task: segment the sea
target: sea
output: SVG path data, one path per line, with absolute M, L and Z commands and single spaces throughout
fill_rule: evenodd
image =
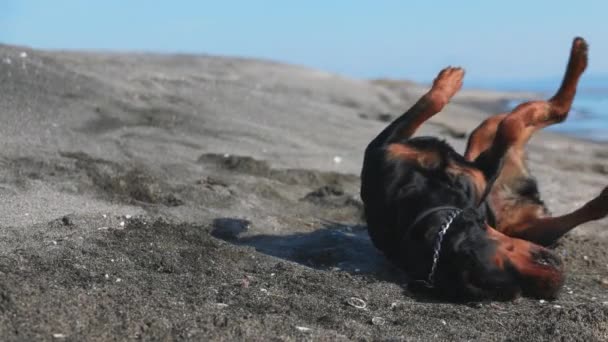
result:
M 597 76 L 585 77 L 585 74 L 580 82 L 573 106 L 566 121 L 559 124 L 550 126 L 546 129 L 551 131 L 586 139 L 598 141 L 608 142 L 608 76 Z M 557 79 L 543 79 L 541 80 L 523 80 L 490 84 L 486 84 L 483 88 L 492 88 L 497 90 L 512 91 L 521 91 L 539 93 L 548 98 L 552 96 L 559 86 L 561 80 Z M 512 101 L 508 104 L 512 109 L 522 101 Z

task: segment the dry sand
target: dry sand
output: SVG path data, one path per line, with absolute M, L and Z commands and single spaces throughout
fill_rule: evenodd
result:
M 406 82 L 353 80 L 306 68 L 252 60 L 203 56 L 50 52 L 0 45 L 0 139 L 2 143 L 0 178 L 0 339 L 5 341 L 56 340 L 379 340 L 575 340 L 608 340 L 608 283 L 608 220 L 580 226 L 556 248 L 567 264 L 568 279 L 561 297 L 553 303 L 524 298 L 516 301 L 461 304 L 439 302 L 409 293 L 405 276 L 388 264 L 369 242 L 361 216 L 358 175 L 365 145 L 393 116 L 405 110 L 426 88 Z M 547 204 L 556 214 L 565 213 L 597 194 L 608 182 L 608 150 L 605 145 L 543 133 L 531 143 L 530 160 Z M 499 110 L 507 99 L 533 95 L 463 91 L 446 110 L 425 126 L 422 133 L 443 136 L 462 152 L 468 132 L 489 113 Z

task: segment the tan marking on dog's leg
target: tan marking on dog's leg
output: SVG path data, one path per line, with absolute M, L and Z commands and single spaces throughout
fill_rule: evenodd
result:
M 483 121 L 471 134 L 468 141 L 465 155 L 465 159 L 469 161 L 474 161 L 479 155 L 481 153 L 490 147 L 495 137 L 497 129 L 500 123 L 508 114 L 508 113 L 495 115 Z

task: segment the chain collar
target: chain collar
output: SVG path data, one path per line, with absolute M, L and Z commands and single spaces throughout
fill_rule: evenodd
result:
M 430 209 L 420 214 L 414 221 L 410 226 L 412 229 L 414 225 L 418 223 L 427 216 L 435 212 L 445 210 L 450 212 L 447 217 L 445 221 L 441 227 L 437 235 L 435 242 L 433 256 L 433 262 L 430 271 L 426 280 L 422 280 L 422 283 L 426 286 L 430 288 L 434 288 L 434 277 L 436 270 L 440 254 L 443 239 L 447 231 L 450 227 L 455 218 L 463 211 L 458 208 L 450 206 L 442 206 Z

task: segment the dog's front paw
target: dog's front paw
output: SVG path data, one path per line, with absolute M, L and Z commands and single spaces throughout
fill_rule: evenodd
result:
M 606 186 L 600 194 L 599 196 L 608 199 L 608 186 Z
M 441 93 L 448 99 L 454 96 L 461 88 L 463 84 L 463 80 L 465 72 L 463 68 L 457 67 L 447 67 L 441 71 L 435 79 L 433 83 L 432 90 L 435 92 Z
M 585 206 L 592 220 L 596 220 L 601 219 L 608 216 L 608 187 L 607 185 L 597 197 L 587 203 Z

